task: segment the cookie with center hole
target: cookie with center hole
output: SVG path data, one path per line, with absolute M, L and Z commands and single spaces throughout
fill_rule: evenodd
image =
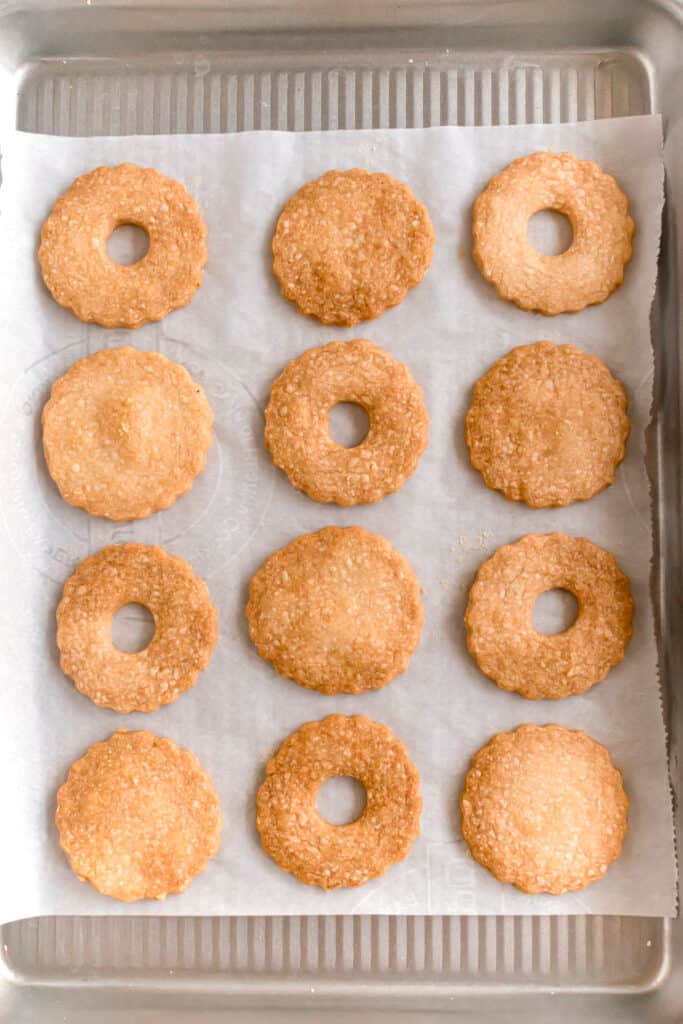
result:
M 549 315 L 582 311 L 588 305 L 604 302 L 623 282 L 625 267 L 632 258 L 632 241 L 635 229 L 627 197 L 614 178 L 592 161 L 579 159 L 571 153 L 538 152 L 514 161 L 492 179 L 474 202 L 472 217 L 473 257 L 483 276 L 494 285 L 499 295 L 523 309 Z M 574 239 L 567 250 L 557 255 L 544 255 L 533 248 L 528 237 L 528 221 L 541 210 L 552 210 L 565 215 L 571 224 Z
M 265 416 L 265 440 L 275 466 L 283 470 L 293 485 L 316 501 L 349 507 L 359 504 L 373 503 L 398 490 L 415 471 L 428 442 L 429 420 L 422 391 L 407 367 L 369 340 L 356 339 L 349 342 L 333 342 L 311 349 L 289 362 L 273 384 Z M 335 441 L 329 430 L 329 412 L 339 403 L 353 403 L 364 409 L 369 419 L 369 432 L 357 446 L 346 448 Z
M 500 547 L 479 569 L 471 589 L 465 617 L 468 648 L 479 668 L 502 689 L 518 693 L 528 699 L 560 699 L 585 692 L 605 678 L 612 668 L 622 660 L 633 631 L 634 604 L 628 580 L 610 553 L 586 539 L 556 533 L 544 535 L 528 535 L 513 544 Z M 535 629 L 532 622 L 533 607 L 540 594 L 553 589 L 566 590 L 575 597 L 578 605 L 578 614 L 574 624 L 562 633 L 547 635 Z
M 159 547 L 130 543 L 108 546 L 82 561 L 66 583 L 57 611 L 57 642 L 62 670 L 72 679 L 79 691 L 98 705 L 123 713 L 154 710 L 163 705 L 172 703 L 184 692 L 194 686 L 199 675 L 208 665 L 218 637 L 217 612 L 211 601 L 206 585 L 183 559 L 172 556 Z M 137 653 L 118 650 L 111 639 L 111 623 L 115 614 L 127 604 L 138 604 L 147 608 L 154 619 L 155 632 L 149 645 Z
M 372 721 L 362 715 L 348 716 L 334 714 L 320 721 L 308 723 L 287 738 L 266 765 L 266 778 L 258 790 L 256 802 L 256 824 L 265 850 L 282 869 L 307 884 L 327 890 L 358 886 L 385 873 L 390 867 L 405 858 L 419 833 L 422 802 L 419 787 L 419 774 L 405 746 L 387 726 Z M 351 776 L 364 784 L 367 805 L 356 820 L 346 825 L 333 825 L 320 815 L 316 806 L 317 791 L 327 779 L 337 776 Z
M 206 227 L 196 202 L 181 183 L 166 177 L 154 169 L 125 164 L 99 167 L 77 178 L 57 201 L 42 228 L 38 258 L 44 281 L 55 300 L 82 320 L 110 328 L 136 328 L 150 321 L 159 321 L 172 311 L 187 304 L 200 286 L 207 259 Z M 107 253 L 107 243 L 113 232 L 126 224 L 142 228 L 149 237 L 149 249 L 141 259 L 131 265 L 119 265 Z

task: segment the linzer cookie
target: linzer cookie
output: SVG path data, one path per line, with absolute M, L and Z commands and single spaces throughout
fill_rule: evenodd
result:
M 49 471 L 65 501 L 95 515 L 117 520 L 141 519 L 169 506 L 190 489 L 196 476 L 204 469 L 211 441 L 212 411 L 201 387 L 183 367 L 157 353 L 140 351 L 128 346 L 103 350 L 76 362 L 54 385 L 42 414 L 43 446 Z
M 378 317 L 387 309 L 402 303 L 409 290 L 421 282 L 431 263 L 435 233 L 426 207 L 418 201 L 408 187 L 386 173 L 371 173 L 359 168 L 344 171 L 334 170 L 303 186 L 286 204 L 278 220 L 272 243 L 273 271 L 279 281 L 282 292 L 304 314 L 313 316 L 323 323 L 349 326 Z
M 200 285 L 207 258 L 206 228 L 196 203 L 181 183 L 165 177 L 156 170 L 125 163 L 118 166 L 102 166 L 79 177 L 58 200 L 43 226 L 38 257 L 44 281 L 56 301 L 70 310 L 80 319 L 107 327 L 136 328 L 148 322 L 161 320 L 171 311 L 186 305 Z M 108 256 L 107 243 L 112 233 L 122 225 L 136 225 L 149 235 L 149 247 L 145 257 L 130 265 L 120 265 Z

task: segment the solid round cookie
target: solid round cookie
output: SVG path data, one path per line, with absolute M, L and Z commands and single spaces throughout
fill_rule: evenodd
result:
M 510 500 L 523 502 L 534 508 L 565 506 L 579 500 L 586 500 L 611 484 L 617 467 L 623 459 L 630 428 L 624 388 L 597 356 L 587 354 L 575 346 L 542 341 L 517 347 L 493 364 L 490 370 L 476 383 L 466 421 L 466 439 L 473 467 L 479 471 L 488 487 L 501 492 Z
M 162 705 L 171 703 L 195 684 L 199 674 L 208 664 L 218 636 L 217 613 L 211 602 L 207 586 L 183 559 L 171 556 L 159 547 L 130 543 L 108 546 L 82 561 L 66 583 L 57 611 L 57 641 L 62 669 L 74 682 L 78 690 L 98 705 L 123 713 L 154 710 Z M 149 645 L 137 653 L 119 651 L 113 644 L 110 630 L 113 616 L 126 604 L 139 604 L 147 608 L 154 618 L 155 632 Z
M 407 559 L 384 538 L 358 527 L 330 527 L 301 536 L 269 557 L 251 581 L 246 612 L 251 637 L 261 657 L 272 663 L 277 673 L 324 694 L 355 693 L 382 688 L 408 667 L 410 657 L 419 643 L 424 619 L 419 583 Z
M 498 734 L 475 754 L 460 799 L 462 833 L 473 857 L 502 883 L 508 883 L 529 894 L 547 893 L 557 895 L 578 890 L 603 877 L 610 865 L 619 857 L 627 831 L 628 803 L 620 772 L 613 766 L 607 749 L 584 733 L 553 725 L 523 725 L 512 732 Z
M 131 732 L 120 730 L 105 741 L 91 745 L 83 757 L 72 764 L 66 780 L 57 793 L 56 824 L 63 849 L 75 874 L 103 894 L 125 902 L 147 899 L 163 900 L 167 895 L 184 892 L 219 849 L 222 824 L 219 799 L 209 777 L 194 755 L 170 740 L 145 731 Z
M 613 177 L 591 161 L 583 161 L 568 153 L 538 152 L 514 161 L 492 179 L 474 203 L 472 220 L 473 256 L 483 276 L 495 286 L 499 295 L 524 309 L 550 315 L 579 311 L 591 304 L 601 303 L 623 282 L 625 265 L 631 260 L 634 223 L 629 213 L 628 200 Z M 572 225 L 573 241 L 566 251 L 557 255 L 544 255 L 533 248 L 528 237 L 528 221 L 540 210 L 551 210 L 564 214 Z
M 468 647 L 479 668 L 502 689 L 516 692 L 528 699 L 559 699 L 584 692 L 605 678 L 611 668 L 622 660 L 631 637 L 634 608 L 628 579 L 620 570 L 613 556 L 588 540 L 555 533 L 544 535 L 528 535 L 513 544 L 500 547 L 479 569 L 471 590 L 465 617 Z M 532 624 L 533 607 L 539 596 L 550 589 L 561 589 L 573 594 L 578 604 L 578 614 L 574 624 L 562 633 L 549 635 L 537 631 Z
M 56 301 L 73 312 L 79 319 L 109 327 L 136 328 L 150 321 L 159 321 L 171 311 L 187 304 L 201 283 L 203 271 L 207 261 L 206 228 L 196 203 L 180 182 L 165 177 L 156 170 L 125 163 L 118 166 L 103 166 L 79 177 L 57 201 L 43 226 L 38 257 L 44 281 Z M 107 243 L 112 233 L 122 225 L 134 225 L 143 229 L 149 237 L 149 249 L 143 258 L 130 265 L 119 265 L 108 256 Z
M 212 411 L 202 389 L 181 366 L 154 352 L 141 352 L 129 346 L 103 350 L 76 362 L 54 385 L 42 413 L 43 445 L 48 469 L 65 501 L 92 514 L 115 520 L 141 519 L 169 506 L 190 489 L 196 476 L 204 469 L 211 441 Z
M 410 189 L 387 174 L 356 169 L 342 171 L 334 170 L 303 186 L 286 204 L 278 220 L 272 242 L 273 271 L 280 284 L 282 294 L 304 314 L 314 316 L 322 323 L 351 326 L 360 321 L 374 319 L 387 309 L 401 303 L 409 290 L 421 282 L 431 263 L 434 240 L 434 231 L 426 207 L 417 200 Z
M 358 886 L 385 873 L 391 866 L 405 858 L 420 830 L 419 823 L 422 804 L 419 788 L 419 774 L 404 745 L 389 728 L 363 717 L 336 714 L 316 722 L 310 722 L 288 737 L 267 764 L 265 780 L 258 790 L 256 822 L 264 849 L 283 870 L 291 873 L 304 883 L 319 886 L 324 890 Z M 362 782 L 366 792 L 366 806 L 357 820 L 345 825 L 332 825 L 319 814 L 316 804 L 318 790 L 326 780 L 336 776 L 350 776 Z
M 307 351 L 289 363 L 273 384 L 265 416 L 265 440 L 275 466 L 285 472 L 294 486 L 318 502 L 333 502 L 345 506 L 377 502 L 386 495 L 397 491 L 414 472 L 428 441 L 429 417 L 424 404 L 423 393 L 406 367 L 369 340 L 357 339 L 349 342 L 333 342 Z M 369 432 L 361 443 L 350 449 L 338 444 L 329 431 L 329 414 L 333 407 L 346 401 L 364 408 L 369 420 Z

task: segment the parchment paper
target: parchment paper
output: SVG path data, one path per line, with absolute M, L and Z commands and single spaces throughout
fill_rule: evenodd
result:
M 662 199 L 661 127 L 658 119 L 644 117 L 575 125 L 317 133 L 67 139 L 15 134 L 3 140 L 0 233 L 2 342 L 0 395 L 5 413 L 0 471 L 4 528 L 0 648 L 3 714 L 0 720 L 0 777 L 3 782 L 0 917 L 4 920 L 40 914 L 604 913 L 670 915 L 676 910 L 671 807 L 650 595 L 651 509 L 644 460 L 644 431 L 650 417 L 653 365 L 648 320 L 656 273 Z M 215 440 L 205 474 L 173 508 L 133 525 L 113 525 L 66 506 L 46 474 L 40 443 L 40 412 L 51 383 L 81 356 L 127 342 L 183 362 L 206 389 L 216 416 Z M 425 590 L 426 626 L 408 671 L 382 691 L 355 697 L 324 697 L 279 678 L 249 643 L 243 610 L 249 578 L 267 556 L 299 534 L 333 523 L 360 525 L 383 534 L 408 556 Z M 601 882 L 573 896 L 531 898 L 497 882 L 469 857 L 459 834 L 458 796 L 471 754 L 494 734 L 527 721 L 581 728 L 606 745 L 623 773 L 631 801 L 630 830 L 621 859 Z M 406 742 L 422 774 L 423 832 L 407 860 L 360 889 L 325 894 L 286 875 L 262 852 L 254 824 L 254 798 L 267 757 L 298 725 L 334 711 L 363 713 L 387 724 Z M 556 530 L 587 536 L 612 551 L 631 581 L 637 608 L 635 633 L 624 662 L 586 696 L 538 704 L 502 692 L 479 672 L 466 651 L 463 618 L 468 587 L 479 564 L 498 546 L 528 533 Z M 222 798 L 225 821 L 221 853 L 187 893 L 164 902 L 121 906 L 76 880 L 59 848 L 53 817 L 55 792 L 71 763 L 91 744 L 121 727 L 151 729 L 193 749 L 213 777 Z M 186 183 L 207 217 L 210 258 L 202 288 L 187 308 L 136 332 L 110 331 L 81 323 L 54 303 L 42 286 L 35 257 L 39 228 L 54 201 L 76 176 L 99 164 L 126 160 L 151 165 Z M 472 385 L 494 360 L 518 344 L 540 339 L 572 341 L 601 356 L 627 387 L 633 431 L 614 485 L 591 501 L 561 510 L 533 511 L 490 492 L 469 465 L 462 428 Z M 131 539 L 157 543 L 187 559 L 206 579 L 220 615 L 220 644 L 196 688 L 157 713 L 123 716 L 98 708 L 77 693 L 58 667 L 53 616 L 63 583 L 81 558 L 105 544 Z M 295 491 L 270 463 L 262 441 L 262 414 L 272 380 L 286 362 L 314 344 L 366 335 L 406 362 L 424 389 L 431 418 L 430 444 L 417 472 L 399 493 L 374 506 L 345 510 L 316 503 Z M 492 175 L 514 158 L 545 147 L 596 160 L 616 176 L 630 197 L 638 232 L 625 286 L 604 304 L 577 315 L 549 319 L 525 313 L 498 299 L 470 261 L 470 203 Z M 269 269 L 272 228 L 283 203 L 300 185 L 328 169 L 357 166 L 389 172 L 409 183 L 430 210 L 438 236 L 432 269 L 401 306 L 356 329 L 325 328 L 303 317 L 281 297 Z

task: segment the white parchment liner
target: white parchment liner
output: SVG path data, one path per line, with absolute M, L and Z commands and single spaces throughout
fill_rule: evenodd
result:
M 3 139 L 0 201 L 3 437 L 0 472 L 4 528 L 0 656 L 3 671 L 0 740 L 3 822 L 0 856 L 0 919 L 42 914 L 604 913 L 670 915 L 675 910 L 672 820 L 650 591 L 651 507 L 644 458 L 644 431 L 650 419 L 653 369 L 649 316 L 655 281 L 662 200 L 661 127 L 657 117 L 520 127 L 71 139 L 15 134 Z M 124 342 L 160 352 L 186 365 L 207 390 L 217 421 L 207 472 L 173 508 L 135 525 L 115 525 L 66 506 L 46 474 L 40 443 L 39 415 L 51 384 L 77 357 Z M 426 628 L 408 671 L 383 691 L 355 697 L 324 697 L 279 678 L 249 643 L 243 610 L 250 576 L 267 555 L 299 534 L 332 524 L 357 524 L 381 533 L 409 557 L 425 590 Z M 527 721 L 581 728 L 606 745 L 623 773 L 631 801 L 630 830 L 621 859 L 600 883 L 572 896 L 531 898 L 498 883 L 469 857 L 459 834 L 457 798 L 471 754 L 493 734 Z M 325 894 L 286 875 L 262 852 L 254 824 L 254 798 L 266 759 L 290 730 L 333 711 L 360 712 L 389 725 L 407 744 L 422 774 L 423 833 L 406 861 L 360 889 Z M 625 659 L 602 684 L 578 699 L 534 703 L 503 693 L 478 671 L 467 652 L 462 621 L 468 587 L 480 562 L 499 545 L 527 533 L 555 530 L 586 536 L 611 550 L 630 578 L 637 607 L 634 636 Z M 187 893 L 164 902 L 122 906 L 76 880 L 59 848 L 53 818 L 55 792 L 70 764 L 91 744 L 121 727 L 150 729 L 191 748 L 209 771 L 221 795 L 225 820 L 221 853 Z M 200 203 L 208 225 L 209 262 L 202 287 L 188 308 L 132 333 L 84 325 L 54 303 L 41 284 L 36 258 L 38 230 L 54 201 L 73 178 L 99 164 L 125 160 L 153 166 L 184 182 Z M 469 464 L 462 428 L 472 385 L 494 360 L 516 345 L 543 338 L 574 342 L 602 357 L 627 388 L 633 429 L 626 458 L 613 486 L 589 502 L 560 510 L 533 511 L 489 491 Z M 131 539 L 157 543 L 189 560 L 206 579 L 220 615 L 220 640 L 210 666 L 193 690 L 157 713 L 123 716 L 98 708 L 77 693 L 58 667 L 53 613 L 64 581 L 81 558 L 105 544 Z M 320 342 L 368 336 L 407 364 L 424 389 L 431 418 L 430 444 L 416 474 L 399 493 L 374 506 L 346 510 L 317 504 L 292 489 L 264 452 L 262 413 L 272 380 L 288 360 Z M 513 159 L 540 148 L 571 151 L 611 171 L 628 194 L 637 228 L 634 259 L 622 289 L 600 307 L 552 319 L 525 313 L 499 299 L 471 262 L 470 204 L 492 175 Z M 327 169 L 357 166 L 386 171 L 407 182 L 430 209 L 437 236 L 433 265 L 422 285 L 398 308 L 354 330 L 326 328 L 301 316 L 281 297 L 270 271 L 270 241 L 276 217 L 289 194 Z

